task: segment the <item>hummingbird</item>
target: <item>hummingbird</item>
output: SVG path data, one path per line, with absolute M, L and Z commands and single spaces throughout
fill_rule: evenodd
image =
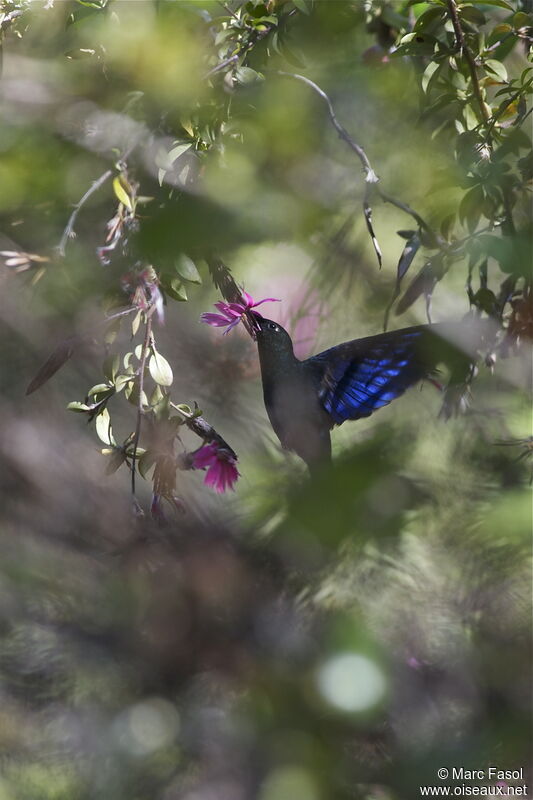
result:
M 440 323 L 411 327 L 345 342 L 302 361 L 295 356 L 291 337 L 281 325 L 254 312 L 254 325 L 259 354 L 265 407 L 272 426 L 283 448 L 295 452 L 307 465 L 312 475 L 331 458 L 331 429 L 347 421 L 365 418 L 403 394 L 407 389 L 424 379 L 433 380 L 439 364 L 443 362 L 450 368 L 449 397 L 462 400 L 480 344 L 480 332 L 483 327 L 465 323 Z M 451 412 L 445 398 L 444 415 L 449 416 Z

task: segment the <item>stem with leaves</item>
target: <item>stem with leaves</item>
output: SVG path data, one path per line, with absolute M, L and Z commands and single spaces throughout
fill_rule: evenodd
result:
M 141 431 L 142 419 L 144 412 L 143 404 L 144 388 L 144 377 L 148 352 L 152 337 L 152 322 L 151 315 L 147 314 L 145 333 L 142 347 L 139 371 L 138 376 L 138 391 L 137 410 L 136 425 L 132 447 L 131 486 L 133 496 L 135 499 L 136 481 L 136 466 L 137 452 Z
M 466 42 L 464 34 L 459 17 L 456 0 L 447 0 L 447 4 L 455 35 L 457 49 L 463 54 L 469 70 L 471 78 L 473 91 L 479 106 L 480 112 L 485 124 L 488 126 L 491 118 L 483 99 L 480 86 L 474 57 Z

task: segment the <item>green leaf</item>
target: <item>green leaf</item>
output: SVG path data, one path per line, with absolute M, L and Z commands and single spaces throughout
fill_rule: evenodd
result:
M 139 388 L 138 381 L 133 380 L 126 384 L 125 391 L 125 395 L 129 403 L 138 408 L 139 404 Z M 148 406 L 148 400 L 145 392 L 143 390 L 142 395 L 142 405 L 144 409 Z
M 438 40 L 433 36 L 423 33 L 412 32 L 403 36 L 395 53 L 401 56 L 405 54 L 410 55 L 433 55 L 436 49 L 440 46 Z
M 89 406 L 84 403 L 76 401 L 71 401 L 67 406 L 67 410 L 69 410 L 80 413 L 85 413 L 91 410 Z
M 171 149 L 168 154 L 168 161 L 171 167 L 176 160 L 190 150 L 192 146 L 190 143 L 180 143 Z
M 155 464 L 157 460 L 157 455 L 154 451 L 146 450 L 141 456 L 138 462 L 138 470 L 142 477 L 146 480 L 148 479 L 148 474 Z
M 185 143 L 180 143 L 176 145 L 169 151 L 161 147 L 157 152 L 155 158 L 155 165 L 166 171 L 172 169 L 174 163 L 178 158 L 191 149 L 192 146 L 190 142 Z
M 180 279 L 174 278 L 168 283 L 164 287 L 168 295 L 181 302 L 188 299 L 186 290 L 182 283 Z
M 445 14 L 443 7 L 433 6 L 421 14 L 418 18 L 414 26 L 414 31 L 418 32 L 435 26 L 437 22 L 443 19 Z
M 175 268 L 178 273 L 185 281 L 197 284 L 201 284 L 202 280 L 195 263 L 185 254 L 181 254 L 175 261 Z
M 427 262 L 421 269 L 404 292 L 397 305 L 395 312 L 396 315 L 400 315 L 410 308 L 417 299 L 422 295 L 430 296 L 438 279 L 431 262 Z
M 119 176 L 116 176 L 113 180 L 113 187 L 115 194 L 118 199 L 129 211 L 133 211 L 131 200 L 123 186 Z
M 84 341 L 84 338 L 79 336 L 72 336 L 60 343 L 37 373 L 28 386 L 26 390 L 26 395 L 30 394 L 38 389 L 52 377 L 71 357 L 76 348 Z
M 284 40 L 282 47 L 282 54 L 285 59 L 292 65 L 303 69 L 307 66 L 302 54 L 294 49 L 289 47 Z
M 402 279 L 407 272 L 415 257 L 421 244 L 420 237 L 417 231 L 406 243 L 400 257 L 397 268 L 397 288 L 399 289 Z
M 131 374 L 127 375 L 117 375 L 115 379 L 115 391 L 118 393 L 122 391 L 129 382 L 133 380 L 133 378 Z
M 141 320 L 142 312 L 140 309 L 136 314 L 132 321 L 131 325 L 132 337 L 135 337 L 138 331 L 140 324 Z
M 105 359 L 103 365 L 103 374 L 110 382 L 114 382 L 116 376 L 120 365 L 120 358 L 118 354 L 109 354 Z
M 530 28 L 533 24 L 533 16 L 524 12 L 520 11 L 513 16 L 512 21 L 513 27 L 518 30 L 524 28 Z
M 515 9 L 511 5 L 504 0 L 470 0 L 471 5 L 493 6 L 505 9 L 514 13 Z
M 108 384 L 104 383 L 100 383 L 95 385 L 89 389 L 88 393 L 87 393 L 89 397 L 100 395 L 104 396 L 112 394 L 114 391 L 114 387 Z
M 463 115 L 467 130 L 472 130 L 478 127 L 479 121 L 474 110 L 468 103 L 463 110 Z
M 430 61 L 423 74 L 421 82 L 422 90 L 427 94 L 432 81 L 442 64 L 439 64 L 434 61 Z
M 471 23 L 476 26 L 483 26 L 486 22 L 486 17 L 480 9 L 470 5 L 466 5 L 459 8 L 459 14 L 462 19 L 466 21 Z
M 191 415 L 194 413 L 193 412 L 189 405 L 185 404 L 177 404 L 175 407 L 177 410 L 182 412 L 186 415 Z
M 264 80 L 264 78 L 261 74 L 250 68 L 245 66 L 237 68 L 234 73 L 234 76 L 237 82 L 242 85 L 247 85 L 252 84 L 256 82 Z
M 506 67 L 501 62 L 494 59 L 487 59 L 484 63 L 485 69 L 498 77 L 499 81 L 506 82 L 508 78 Z
M 503 38 L 513 31 L 512 26 L 507 23 L 503 23 L 498 25 L 497 25 L 491 30 L 489 35 L 487 39 L 487 44 L 492 46 Z
M 155 406 L 161 402 L 165 396 L 162 391 L 159 385 L 156 385 L 153 391 L 150 396 L 149 401 L 151 407 Z
M 151 376 L 156 383 L 162 386 L 170 386 L 173 381 L 173 374 L 170 365 L 166 359 L 154 349 L 148 365 Z
M 305 2 L 305 0 L 293 0 L 293 5 L 300 11 L 307 15 L 309 15 L 310 14 L 310 10 Z
M 480 218 L 484 201 L 484 192 L 482 186 L 478 184 L 469 190 L 464 196 L 459 207 L 459 218 L 462 224 L 466 222 L 469 232 L 473 232 L 476 228 Z
M 97 435 L 104 444 L 116 446 L 116 443 L 112 431 L 109 412 L 105 407 L 98 415 L 96 418 L 95 426 Z
M 109 323 L 106 328 L 104 336 L 104 341 L 106 345 L 111 345 L 116 339 L 121 327 L 121 318 L 116 318 Z
M 119 468 L 126 460 L 126 455 L 124 451 L 120 448 L 113 448 L 109 456 L 109 460 L 107 465 L 105 469 L 105 474 L 110 475 L 116 472 Z M 102 451 L 104 455 L 109 455 L 103 451 Z

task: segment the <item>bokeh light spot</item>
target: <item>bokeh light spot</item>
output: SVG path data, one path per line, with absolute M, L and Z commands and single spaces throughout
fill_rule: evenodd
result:
M 355 653 L 342 653 L 334 656 L 327 660 L 320 668 L 317 674 L 317 685 L 322 696 L 329 704 L 338 709 L 347 712 L 363 712 L 375 705 L 383 698 L 386 688 L 386 681 L 383 673 L 376 663 L 366 656 Z

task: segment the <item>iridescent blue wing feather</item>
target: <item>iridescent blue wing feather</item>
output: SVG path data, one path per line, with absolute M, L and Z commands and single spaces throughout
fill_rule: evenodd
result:
M 345 343 L 310 358 L 306 363 L 316 371 L 320 380 L 319 397 L 323 407 L 330 415 L 333 423 L 339 425 L 346 421 L 370 416 L 374 411 L 385 406 L 431 372 L 434 366 L 430 350 L 425 346 L 429 331 L 424 325 Z

